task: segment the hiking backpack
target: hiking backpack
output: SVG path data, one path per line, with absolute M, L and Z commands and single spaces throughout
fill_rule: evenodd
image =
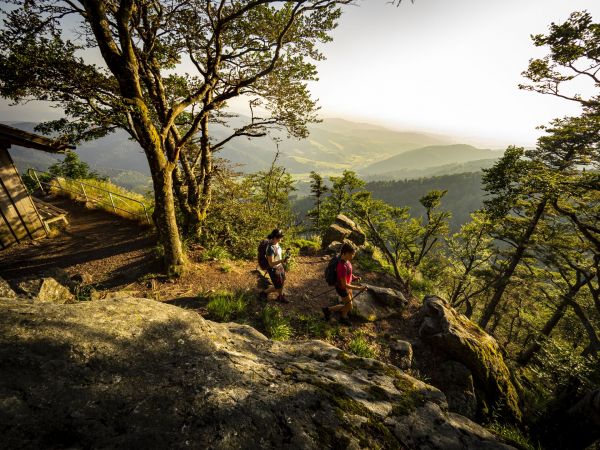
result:
M 268 270 L 270 267 L 266 256 L 266 252 L 270 242 L 268 239 L 263 239 L 260 243 L 258 247 L 258 264 L 260 268 L 264 270 Z
M 337 282 L 337 266 L 341 258 L 337 255 L 331 258 L 325 270 L 324 274 L 326 282 L 330 286 L 335 286 Z

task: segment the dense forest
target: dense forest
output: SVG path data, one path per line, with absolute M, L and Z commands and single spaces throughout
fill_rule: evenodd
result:
M 446 175 L 435 177 L 410 180 L 387 181 L 365 182 L 364 189 L 372 193 L 374 198 L 382 200 L 393 206 L 402 207 L 409 207 L 412 213 L 418 216 L 425 214 L 426 210 L 419 202 L 420 198 L 428 192 L 434 190 L 447 190 L 442 203 L 441 209 L 452 213 L 449 223 L 451 230 L 456 231 L 465 223 L 470 220 L 470 215 L 482 207 L 485 194 L 482 187 L 481 172 L 471 172 L 451 175 Z M 305 220 L 307 212 L 314 207 L 315 199 L 311 196 L 293 200 L 293 209 L 299 220 Z

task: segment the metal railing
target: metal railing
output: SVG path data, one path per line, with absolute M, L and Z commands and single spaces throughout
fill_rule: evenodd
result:
M 139 219 L 145 219 L 146 223 L 151 224 L 147 207 L 143 202 L 121 194 L 78 180 L 65 177 L 54 176 L 49 173 L 30 168 L 27 171 L 29 176 L 36 180 L 37 184 L 43 192 L 49 191 L 52 189 L 58 189 L 63 191 L 70 192 L 82 197 L 86 203 L 93 203 L 110 207 L 114 212 L 121 211 Z M 133 202 L 140 205 L 143 211 L 143 214 L 139 212 L 124 208 L 124 199 L 128 202 Z M 90 195 L 94 191 L 100 191 L 108 194 L 108 200 Z M 75 186 L 79 186 L 80 190 L 73 189 L 61 183 L 61 179 Z M 43 181 L 38 176 L 38 174 L 43 175 Z M 44 189 L 45 185 L 49 189 Z M 87 185 L 88 190 L 84 189 Z

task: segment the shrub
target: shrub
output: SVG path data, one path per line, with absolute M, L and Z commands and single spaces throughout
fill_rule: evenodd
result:
M 227 249 L 217 245 L 207 250 L 202 252 L 199 257 L 200 261 L 209 261 L 213 260 L 220 261 L 225 261 L 231 259 L 231 256 Z
M 372 358 L 376 356 L 376 352 L 375 351 L 362 334 L 358 334 L 348 343 L 348 348 L 351 352 L 357 356 L 361 357 Z
M 292 334 L 292 329 L 287 318 L 282 315 L 280 308 L 275 306 L 267 305 L 263 310 L 261 314 L 263 325 L 267 334 L 271 339 L 280 341 L 289 339 Z
M 311 256 L 316 254 L 320 251 L 321 247 L 321 241 L 297 238 L 290 241 L 289 244 L 291 247 L 298 250 L 298 254 L 302 255 Z
M 525 450 L 541 450 L 540 444 L 534 445 L 529 438 L 525 435 L 517 428 L 509 425 L 501 424 L 497 422 L 494 422 L 488 425 L 488 428 L 510 444 L 515 446 L 520 449 Z
M 226 322 L 243 317 L 247 306 L 245 295 L 242 293 L 233 293 L 224 291 L 222 292 L 217 292 L 211 295 L 210 300 L 207 305 L 207 309 L 211 319 L 221 322 Z

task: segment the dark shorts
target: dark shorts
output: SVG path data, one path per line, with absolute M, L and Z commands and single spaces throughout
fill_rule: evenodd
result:
M 336 293 L 342 298 L 345 298 L 349 296 L 349 295 L 348 291 L 338 286 L 335 286 Z
M 268 271 L 269 276 L 275 288 L 279 289 L 283 288 L 284 283 L 285 279 L 285 272 L 283 268 L 269 268 Z

